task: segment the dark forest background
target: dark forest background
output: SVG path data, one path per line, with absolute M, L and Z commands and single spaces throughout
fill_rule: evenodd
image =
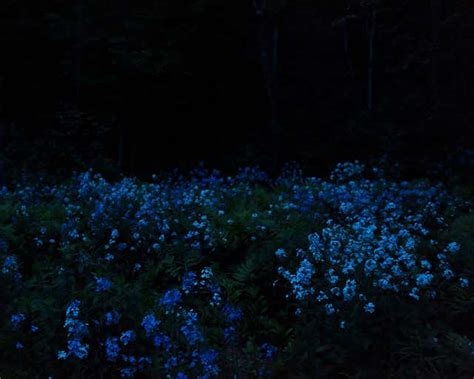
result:
M 385 159 L 399 162 L 407 172 L 418 174 L 434 169 L 443 161 L 443 170 L 462 170 L 474 161 L 472 151 L 474 60 L 474 5 L 468 0 L 383 0 L 373 1 L 333 0 L 329 1 L 289 0 L 72 0 L 2 0 L 0 6 L 0 151 L 3 164 L 0 174 L 3 178 L 28 171 L 66 172 L 92 166 L 141 175 L 176 167 L 189 168 L 201 161 L 212 167 L 231 170 L 239 166 L 257 164 L 274 171 L 287 161 L 299 161 L 309 172 L 320 173 L 340 161 Z

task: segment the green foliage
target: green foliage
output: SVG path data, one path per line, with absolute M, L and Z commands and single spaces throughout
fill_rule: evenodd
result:
M 464 254 L 468 257 L 474 258 L 474 212 L 469 214 L 463 215 L 454 220 L 450 228 L 449 234 L 451 239 L 452 238 L 458 241 L 462 245 Z
M 322 192 L 322 184 L 314 180 L 292 179 L 290 186 L 282 179 L 274 184 L 234 183 L 221 192 L 215 183 L 169 182 L 156 185 L 125 178 L 121 183 L 110 183 L 89 173 L 78 179 L 53 187 L 40 184 L 33 188 L 3 194 L 0 200 L 0 243 L 0 266 L 10 256 L 17 257 L 22 280 L 15 280 L 9 272 L 0 274 L 0 301 L 7 306 L 0 316 L 0 375 L 16 377 L 39 375 L 94 377 L 98 371 L 107 377 L 116 377 L 116 370 L 104 364 L 104 339 L 132 329 L 139 334 L 136 354 L 153 354 L 153 362 L 145 376 L 154 378 L 163 368 L 164 358 L 154 350 L 139 326 L 143 316 L 153 310 L 178 344 L 183 344 L 176 314 L 168 315 L 158 306 L 166 291 L 183 285 L 184 273 L 211 270 L 216 287 L 200 288 L 184 296 L 183 307 L 197 311 L 206 343 L 219 349 L 222 377 L 316 377 L 386 377 L 461 377 L 474 371 L 472 355 L 474 297 L 473 287 L 463 288 L 456 282 L 437 282 L 438 297 L 433 301 L 423 299 L 417 302 L 398 295 L 388 296 L 369 288 L 365 289 L 377 305 L 377 311 L 371 316 L 356 308 L 345 313 L 345 328 L 316 305 L 297 303 L 288 293 L 289 288 L 278 273 L 279 263 L 274 252 L 283 246 L 288 252 L 307 246 L 309 233 L 322 232 L 326 220 L 319 217 L 322 206 L 336 220 L 341 216 L 330 198 L 307 208 L 305 201 Z M 440 234 L 441 242 L 458 241 L 462 248 L 453 265 L 453 270 L 472 280 L 474 220 L 472 213 L 467 213 L 469 198 L 440 204 L 446 220 L 445 232 Z M 92 336 L 87 340 L 93 353 L 86 362 L 69 360 L 65 362 L 56 360 L 57 351 L 64 348 L 67 334 L 64 328 L 65 309 L 74 298 L 81 299 L 81 318 L 88 321 Z M 241 309 L 243 317 L 236 324 L 239 334 L 233 343 L 224 342 L 227 323 L 220 307 L 211 305 L 215 293 L 225 302 Z M 101 317 L 111 310 L 119 310 L 122 315 L 119 325 L 107 328 L 102 325 Z M 20 311 L 29 318 L 20 331 L 12 330 L 9 318 Z M 114 287 L 102 293 L 96 290 L 98 276 L 111 279 Z M 278 347 L 278 352 L 270 361 L 262 350 L 264 342 Z M 433 256 L 430 246 L 419 244 L 418 256 Z M 426 182 L 414 182 L 404 187 L 406 191 L 425 186 Z M 196 242 L 188 233 L 197 231 L 208 238 Z M 394 183 L 384 182 L 373 186 L 377 193 Z M 28 330 L 33 322 L 42 331 L 37 335 Z M 13 348 L 20 340 L 25 344 L 24 353 Z M 294 314 L 299 306 L 305 310 L 299 315 Z M 159 223 L 169 221 L 169 229 Z M 150 213 L 156 216 L 152 225 Z

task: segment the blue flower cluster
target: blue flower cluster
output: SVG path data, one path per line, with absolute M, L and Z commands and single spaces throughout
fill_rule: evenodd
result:
M 152 359 L 148 356 L 138 356 L 126 354 L 125 350 L 130 344 L 136 340 L 137 334 L 132 330 L 127 330 L 121 334 L 120 338 L 116 337 L 107 337 L 104 344 L 105 346 L 105 354 L 107 361 L 115 365 L 120 365 L 120 376 L 124 378 L 133 378 L 137 372 L 141 372 L 152 364 Z
M 116 311 L 112 311 L 110 312 L 106 312 L 104 316 L 104 321 L 107 326 L 115 325 L 119 323 L 121 317 L 119 313 Z
M 167 291 L 163 296 L 160 302 L 164 307 L 166 310 L 166 312 L 170 312 L 174 309 L 176 305 L 178 305 L 181 300 L 181 292 L 177 289 L 174 289 Z
M 132 342 L 136 339 L 136 335 L 134 331 L 133 330 L 130 330 L 123 332 L 120 338 L 120 340 L 125 346 Z
M 11 326 L 14 330 L 19 328 L 22 323 L 26 320 L 26 316 L 22 313 L 18 313 L 12 315 L 10 320 Z
M 157 320 L 154 314 L 147 314 L 143 319 L 141 324 L 144 329 L 145 329 L 147 336 L 151 336 L 157 329 L 160 323 L 160 320 Z
M 99 277 L 100 278 L 96 278 L 96 292 L 104 292 L 112 288 L 112 282 L 109 280 L 105 278 Z
M 319 304 L 326 314 L 331 315 L 344 310 L 351 304 L 359 304 L 367 314 L 376 312 L 375 299 L 386 291 L 404 295 L 417 301 L 423 297 L 428 300 L 436 297 L 436 283 L 449 280 L 455 276 L 449 263 L 450 257 L 458 253 L 461 247 L 455 242 L 451 242 L 443 249 L 440 242 L 436 241 L 437 233 L 445 224 L 440 214 L 448 196 L 440 186 L 430 186 L 426 183 L 390 182 L 384 179 L 368 180 L 362 177 L 364 166 L 358 163 L 339 165 L 332 174 L 330 182 L 318 181 L 319 199 L 318 215 L 327 221 L 321 232 L 308 235 L 308 249 L 298 249 L 291 256 L 281 248 L 274 253 L 281 264 L 277 272 L 289 283 L 291 293 L 298 302 Z M 460 284 L 468 286 L 468 282 L 460 278 Z M 421 245 L 431 246 L 420 252 Z M 297 314 L 302 313 L 298 307 Z
M 120 347 L 118 342 L 118 338 L 114 337 L 110 337 L 109 339 L 108 337 L 105 343 L 107 360 L 112 361 L 110 362 L 115 362 L 119 356 L 120 352 Z
M 443 238 L 448 210 L 455 209 L 455 203 L 442 185 L 432 185 L 426 181 L 396 182 L 385 179 L 379 170 L 372 170 L 367 179 L 365 166 L 357 162 L 338 165 L 328 180 L 304 177 L 298 169 L 290 168 L 278 179 L 272 180 L 259 169 L 245 168 L 233 177 L 225 177 L 216 171 L 195 170 L 188 176 L 173 174 L 147 184 L 129 177 L 112 183 L 90 171 L 77 175 L 62 185 L 21 185 L 12 191 L 0 190 L 0 200 L 14 203 L 14 211 L 8 218 L 11 228 L 22 233 L 22 247 L 13 249 L 0 239 L 0 279 L 6 286 L 8 316 L 5 320 L 9 346 L 15 354 L 34 356 L 30 351 L 40 340 L 53 341 L 52 336 L 64 326 L 67 348 L 53 347 L 60 361 L 46 357 L 58 371 L 80 359 L 80 366 L 95 365 L 99 358 L 108 374 L 128 378 L 152 373 L 161 377 L 206 378 L 228 375 L 230 366 L 252 361 L 267 367 L 284 352 L 278 336 L 249 335 L 280 303 L 285 312 L 295 306 L 300 316 L 309 306 L 346 333 L 354 315 L 373 319 L 383 310 L 384 298 L 392 296 L 412 304 L 431 301 L 447 283 L 464 292 L 471 284 L 469 271 L 462 275 L 456 262 L 464 247 Z M 254 319 L 249 310 L 259 306 L 260 298 L 266 309 Z M 262 268 L 264 283 L 246 281 Z M 278 316 L 268 322 L 273 332 L 281 330 Z M 277 291 L 267 287 L 271 282 L 283 284 Z M 66 317 L 49 315 L 66 308 Z M 237 275 L 241 267 L 252 275 Z M 261 292 L 249 287 L 256 285 L 266 287 Z M 77 299 L 65 306 L 64 298 Z M 279 341 L 277 347 L 263 341 Z M 248 266 L 239 261 L 250 257 Z M 275 260 L 266 259 L 275 252 Z M 283 325 L 290 331 L 294 325 Z M 262 376 L 271 376 L 264 369 Z
M 1 273 L 5 275 L 9 275 L 12 276 L 14 281 L 18 281 L 21 280 L 22 276 L 20 272 L 19 271 L 19 266 L 17 261 L 17 257 L 13 255 L 10 255 L 5 258 L 1 268 Z
M 158 303 L 158 308 L 142 317 L 141 325 L 148 339 L 152 341 L 154 347 L 158 349 L 163 360 L 163 365 L 166 375 L 175 375 L 179 377 L 185 377 L 185 372 L 192 373 L 197 377 L 213 377 L 219 374 L 218 357 L 217 351 L 208 346 L 198 312 L 192 308 L 186 307 L 186 297 L 192 299 L 198 296 L 205 296 L 212 307 L 219 309 L 227 323 L 233 324 L 242 318 L 242 313 L 239 309 L 232 307 L 228 304 L 221 306 L 220 297 L 222 291 L 215 281 L 213 272 L 210 267 L 204 267 L 199 275 L 189 271 L 183 275 L 181 287 L 168 290 L 163 294 Z M 176 335 L 178 331 L 179 339 L 172 339 L 171 334 Z M 122 333 L 121 341 L 125 337 Z M 173 330 L 170 334 L 169 327 Z
M 88 325 L 85 323 L 79 320 L 79 314 L 81 302 L 78 300 L 74 300 L 68 307 L 66 311 L 66 319 L 64 325 L 67 331 L 68 340 L 67 343 L 67 351 L 59 351 L 57 355 L 59 359 L 65 359 L 69 357 L 74 356 L 80 359 L 84 359 L 88 357 L 89 346 L 87 343 L 83 343 L 83 338 L 88 335 Z

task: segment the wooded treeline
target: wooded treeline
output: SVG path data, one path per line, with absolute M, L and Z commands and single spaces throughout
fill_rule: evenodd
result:
M 472 148 L 474 58 L 474 8 L 468 0 L 424 0 L 414 1 L 366 0 L 300 1 L 282 0 L 93 0 L 4 0 L 0 5 L 0 150 L 8 167 L 33 168 L 78 167 L 79 163 L 100 164 L 99 157 L 104 157 L 122 170 L 137 173 L 153 172 L 161 168 L 194 166 L 200 159 L 215 167 L 228 168 L 257 163 L 274 169 L 287 160 L 296 160 L 315 171 L 331 166 L 337 161 L 386 155 L 410 167 L 436 161 Z

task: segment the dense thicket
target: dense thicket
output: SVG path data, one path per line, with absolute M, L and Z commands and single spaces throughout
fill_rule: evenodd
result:
M 263 164 L 270 168 L 290 159 L 302 161 L 314 171 L 346 158 L 362 158 L 383 153 L 402 161 L 406 167 L 419 166 L 423 161 L 431 163 L 473 146 L 468 136 L 473 120 L 470 103 L 473 93 L 474 10 L 467 1 L 364 1 L 340 0 L 327 2 L 305 1 L 247 1 L 123 0 L 116 2 L 101 0 L 43 1 L 7 0 L 0 5 L 0 40 L 2 55 L 0 63 L 0 140 L 2 152 L 9 158 L 8 167 L 74 167 L 103 155 L 120 167 L 134 172 L 149 172 L 161 167 L 188 166 L 201 159 L 226 168 L 250 162 Z

